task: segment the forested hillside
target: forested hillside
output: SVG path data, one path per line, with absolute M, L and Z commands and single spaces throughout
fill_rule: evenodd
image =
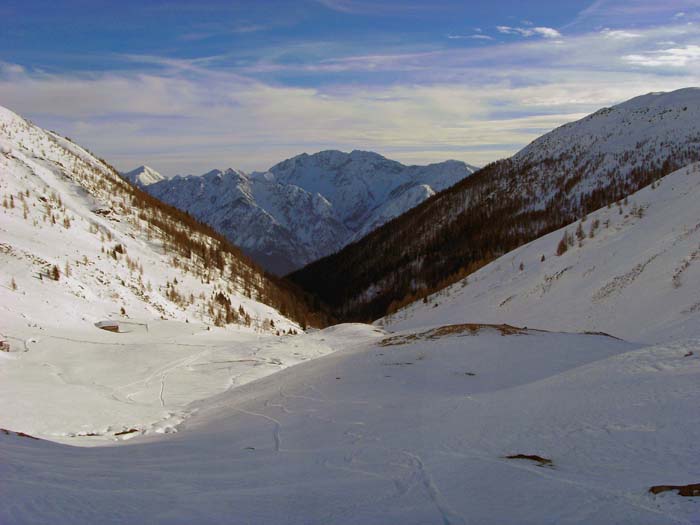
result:
M 512 157 L 491 164 L 339 252 L 316 262 L 290 275 L 292 280 L 330 304 L 339 318 L 355 320 L 372 320 L 456 281 L 512 249 L 572 222 L 601 207 L 619 200 L 667 174 L 700 158 L 700 89 L 691 88 L 669 93 L 651 93 L 610 108 L 605 108 L 579 121 L 565 125 L 541 137 Z

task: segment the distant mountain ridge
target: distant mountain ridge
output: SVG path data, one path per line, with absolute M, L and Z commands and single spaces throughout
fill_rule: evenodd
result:
M 189 175 L 166 179 L 147 167 L 122 175 L 157 198 L 190 214 L 213 227 L 246 252 L 261 265 L 274 273 L 283 274 L 336 251 L 358 239 L 440 191 L 471 175 L 477 168 L 459 161 L 450 161 L 424 166 L 407 166 L 372 152 L 354 151 L 349 153 L 329 150 L 310 155 L 305 153 L 279 163 L 266 172 L 247 173 L 232 169 L 211 171 L 201 176 Z

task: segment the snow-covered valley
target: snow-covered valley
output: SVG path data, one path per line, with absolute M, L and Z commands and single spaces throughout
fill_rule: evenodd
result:
M 650 494 L 651 486 L 700 483 L 700 412 L 700 287 L 700 171 L 694 163 L 613 205 L 511 252 L 449 288 L 377 322 L 305 330 L 291 315 L 295 303 L 253 266 L 228 251 L 221 263 L 205 248 L 201 257 L 176 251 L 174 230 L 215 249 L 217 240 L 157 208 L 141 216 L 130 207 L 138 198 L 108 167 L 77 146 L 2 109 L 0 207 L 0 334 L 10 351 L 0 353 L 0 524 L 122 523 L 457 524 L 475 523 L 522 524 L 563 523 L 700 524 L 700 502 L 671 490 Z
M 700 88 L 686 88 L 670 92 L 649 93 L 610 107 L 603 108 L 579 120 L 565 124 L 541 136 L 511 157 L 494 162 L 340 251 L 291 274 L 289 278 L 328 303 L 339 315 L 352 320 L 374 320 L 459 280 L 486 264 L 526 243 L 576 221 L 600 208 L 625 198 L 656 180 L 700 159 Z
M 183 421 L 193 413 L 189 405 L 194 401 L 211 397 L 287 367 L 332 352 L 331 348 L 322 341 L 307 336 L 302 343 L 298 336 L 275 337 L 252 333 L 246 330 L 212 328 L 200 324 L 152 320 L 134 320 L 125 325 L 132 333 L 113 333 L 92 327 L 73 328 L 3 325 L 3 331 L 16 352 L 0 353 L 0 398 L 13 401 L 0 409 L 1 426 L 60 442 L 80 446 L 98 445 L 156 433 L 176 432 Z

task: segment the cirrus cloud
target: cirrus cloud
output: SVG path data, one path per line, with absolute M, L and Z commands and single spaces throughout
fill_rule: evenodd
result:
M 394 48 L 384 53 L 326 55 L 308 52 L 303 61 L 285 62 L 275 48 L 263 53 L 258 60 L 240 64 L 226 54 L 187 59 L 146 55 L 123 55 L 118 68 L 95 73 L 52 73 L 0 62 L 0 104 L 75 139 L 124 170 L 146 162 L 165 174 L 205 172 L 214 167 L 265 169 L 285 157 L 326 148 L 375 150 L 404 162 L 428 162 L 457 158 L 479 165 L 511 154 L 548 130 L 600 108 L 651 91 L 663 91 L 700 84 L 700 43 L 694 26 L 680 25 L 647 29 L 619 29 L 640 35 L 633 38 L 611 38 L 598 30 L 568 37 L 554 47 L 550 38 L 511 39 L 473 48 L 450 46 L 423 50 Z M 313 79 L 305 85 L 288 85 L 276 80 L 286 75 Z M 305 43 L 305 47 L 326 50 L 325 43 Z M 673 40 L 675 45 L 657 44 Z

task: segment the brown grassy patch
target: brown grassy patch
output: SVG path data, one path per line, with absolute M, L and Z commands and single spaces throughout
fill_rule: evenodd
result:
M 420 340 L 433 340 L 449 336 L 469 335 L 472 336 L 477 335 L 481 330 L 489 328 L 497 330 L 502 336 L 517 335 L 526 335 L 528 331 L 524 328 L 520 328 L 505 324 L 498 325 L 494 324 L 465 323 L 461 324 L 447 325 L 422 332 L 410 334 L 393 336 L 386 338 L 379 342 L 379 346 L 391 346 L 408 344 Z
M 652 486 L 649 490 L 650 493 L 655 494 L 676 490 L 680 496 L 689 497 L 700 497 L 700 483 L 681 486 L 675 485 L 662 485 Z

